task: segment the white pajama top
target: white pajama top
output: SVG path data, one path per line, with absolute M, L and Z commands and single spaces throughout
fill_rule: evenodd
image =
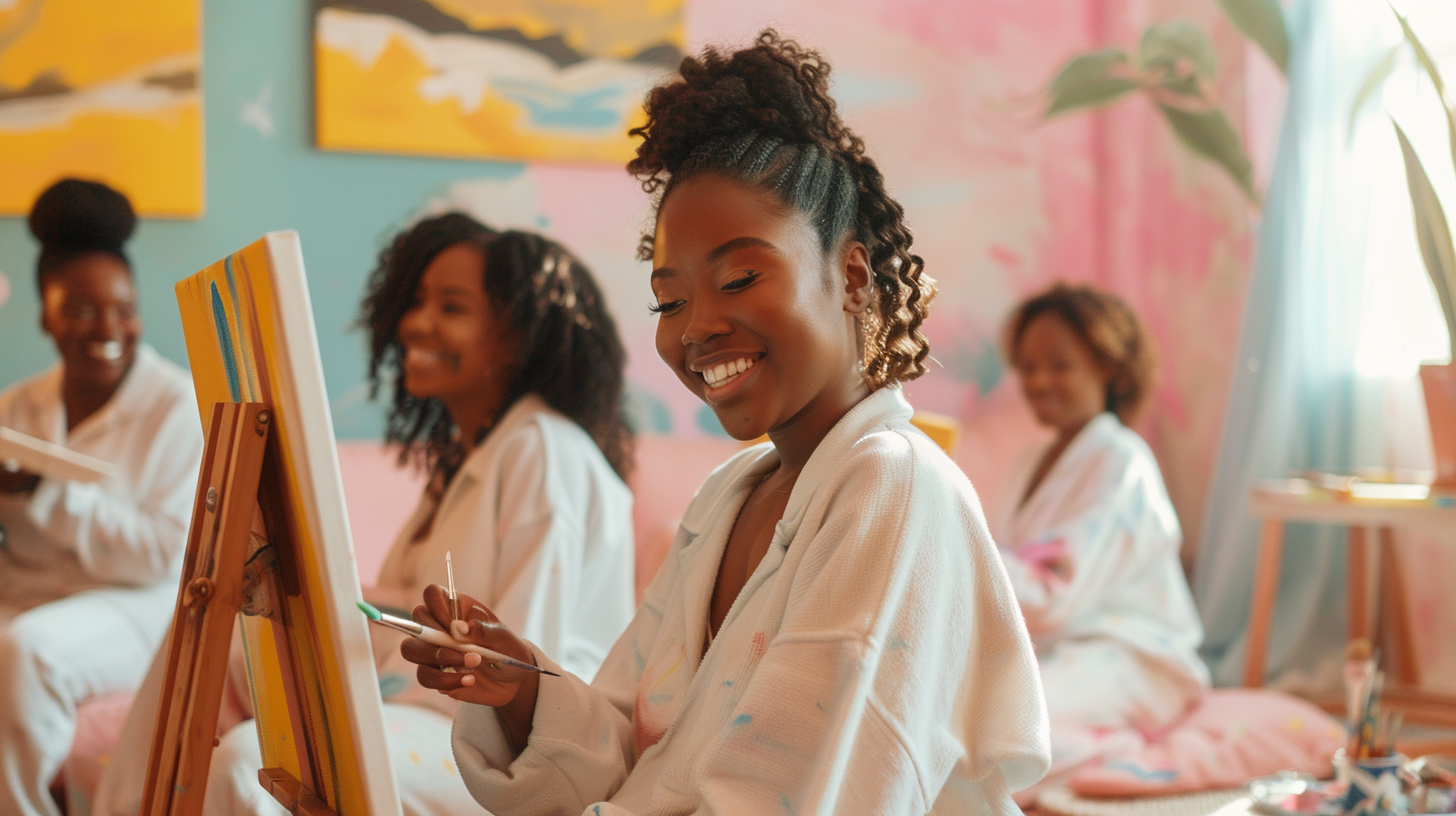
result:
M 60 364 L 0 394 L 0 425 L 116 465 L 116 473 L 92 484 L 44 478 L 30 495 L 0 494 L 0 521 L 8 535 L 0 550 L 0 600 L 23 608 L 55 600 L 82 590 L 106 586 L 143 586 L 178 577 L 189 529 L 204 441 L 192 384 L 187 373 L 142 342 L 116 393 L 103 407 L 68 432 Z
M 752 486 L 779 461 L 771 443 L 744 450 L 710 476 L 687 510 L 669 554 L 632 622 L 590 685 L 575 676 L 542 677 L 529 745 L 513 760 L 493 709 L 466 704 L 455 717 L 456 761 L 476 800 L 498 816 L 534 814 L 840 814 L 1017 813 L 1009 795 L 1039 779 L 1049 763 L 1047 724 L 1032 648 L 970 483 L 937 446 L 910 425 L 911 409 L 897 388 L 884 388 L 857 404 L 824 438 L 798 478 L 769 550 L 741 590 L 712 644 L 704 651 L 709 603 L 729 532 Z M 542 665 L 557 667 L 537 649 Z
M 631 492 L 606 461 L 593 439 L 576 423 L 548 407 L 537 395 L 527 394 L 510 407 L 480 445 L 471 452 L 438 502 L 426 494 L 388 553 L 371 596 L 407 610 L 422 602 L 421 593 L 430 582 L 446 586 L 445 555 L 451 553 L 457 591 L 481 601 L 512 629 L 580 676 L 591 678 L 633 615 L 634 604 L 634 548 Z M 422 704 L 453 715 L 456 702 L 415 682 L 415 666 L 399 656 L 399 637 L 374 626 L 371 631 L 383 692 L 389 701 Z M 427 535 L 415 537 L 432 512 L 436 514 Z
M 1123 644 L 1190 689 L 1208 686 L 1208 671 L 1196 653 L 1202 637 L 1201 624 L 1180 564 L 1181 530 L 1152 452 L 1137 433 L 1123 426 L 1114 414 L 1104 412 L 1087 424 L 1069 444 L 1032 495 L 1020 504 L 1045 447 L 1022 458 L 1014 470 L 997 534 L 1011 579 L 1039 655 L 1048 654 L 1064 642 L 1103 639 Z

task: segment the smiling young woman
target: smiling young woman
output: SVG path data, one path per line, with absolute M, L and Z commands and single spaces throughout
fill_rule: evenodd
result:
M 443 250 L 423 271 L 413 304 L 401 317 L 396 333 L 403 351 L 400 368 L 406 390 L 416 398 L 439 400 L 456 424 L 460 438 L 472 444 L 498 413 L 508 384 L 518 364 L 515 335 L 507 317 L 488 297 L 483 286 L 484 250 L 470 243 L 459 243 Z
M 400 448 L 401 462 L 422 465 L 430 477 L 414 513 L 396 539 L 365 599 L 376 606 L 409 608 L 427 586 L 444 581 L 449 552 L 458 589 L 489 605 L 505 622 L 548 651 L 573 673 L 590 679 L 633 614 L 634 572 L 630 493 L 623 480 L 630 466 L 632 438 L 622 415 L 624 355 L 613 319 L 588 269 L 566 249 L 538 235 L 513 231 L 498 233 L 458 212 L 421 221 L 395 238 L 381 253 L 362 305 L 361 322 L 369 331 L 371 385 L 388 388 L 387 440 Z M 450 727 L 457 703 L 420 686 L 398 650 L 402 636 L 371 628 L 394 770 L 405 816 L 437 816 L 478 811 L 450 756 Z M 269 816 L 283 812 L 256 780 L 262 760 L 253 722 L 233 724 L 214 754 L 204 810 L 212 816 Z M 144 769 L 120 757 L 106 768 L 104 815 L 136 814 Z M 144 716 L 125 731 L 143 740 L 131 754 L 145 761 L 149 721 Z M 160 656 L 140 699 L 160 699 Z
M 135 688 L 167 625 L 172 610 L 203 446 L 192 388 L 186 373 L 143 343 L 136 288 L 123 247 L 137 220 L 124 195 L 97 182 L 66 178 L 44 191 L 33 207 L 28 224 L 42 245 L 36 273 L 42 302 L 41 327 L 53 340 L 61 361 L 56 367 L 0 393 L 0 425 L 115 464 L 115 474 L 87 485 L 0 469 L 0 688 L 0 800 L 0 814 L 57 814 L 48 788 L 70 749 L 77 703 L 89 696 Z
M 936 445 L 913 428 L 899 383 L 920 375 L 929 348 L 918 330 L 935 287 L 911 249 L 902 209 L 886 192 L 879 170 L 835 112 L 824 58 L 768 30 L 750 48 L 684 59 L 680 77 L 650 92 L 638 155 L 629 167 L 657 197 L 655 229 L 643 241 L 658 316 L 657 347 L 661 358 L 737 439 L 770 438 L 719 467 L 689 505 L 669 555 L 629 626 L 590 685 L 569 673 L 559 679 L 481 663 L 478 656 L 403 644 L 423 683 L 465 703 L 456 716 L 453 747 L 475 799 L 495 813 L 839 813 L 1014 812 L 1010 793 L 1035 781 L 1046 767 L 1045 722 L 1031 647 L 970 483 Z M 457 636 L 555 670 L 548 651 L 516 635 L 485 606 L 472 603 L 469 623 L 453 624 Z M 448 615 L 441 590 L 430 587 L 415 619 L 444 626 Z
M 1058 284 L 1020 304 L 1008 321 L 1004 346 L 1036 419 L 1056 434 L 1052 442 L 1024 455 L 1013 468 L 995 532 L 1036 649 L 1049 711 L 1054 764 L 1044 784 L 1055 783 L 1080 766 L 1119 746 L 1122 732 L 1159 733 L 1200 699 L 1210 680 L 1197 651 L 1203 632 L 1179 559 L 1181 530 L 1153 455 L 1141 437 L 1129 427 L 1149 395 L 1157 360 L 1152 340 L 1132 310 L 1113 294 L 1089 287 Z

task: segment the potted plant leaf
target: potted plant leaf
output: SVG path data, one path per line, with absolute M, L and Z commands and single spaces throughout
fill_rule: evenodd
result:
M 1456 489 L 1456 243 L 1441 203 L 1426 171 L 1403 129 L 1392 119 L 1402 152 L 1413 212 L 1416 234 L 1421 256 L 1438 299 L 1447 329 L 1451 362 L 1444 365 L 1423 365 L 1420 370 L 1436 463 L 1436 475 L 1433 487 L 1439 489 Z M 1403 16 L 1396 12 L 1405 36 L 1419 63 L 1433 83 L 1447 123 L 1453 170 L 1456 170 L 1456 113 L 1435 62 Z

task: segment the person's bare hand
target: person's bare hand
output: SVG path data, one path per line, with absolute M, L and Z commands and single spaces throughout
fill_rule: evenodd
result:
M 417 666 L 417 679 L 422 686 L 440 691 L 457 700 L 494 707 L 503 730 L 515 753 L 519 754 L 527 744 L 532 728 L 540 675 L 531 671 L 492 663 L 479 655 L 431 645 L 410 637 L 401 644 L 401 655 Z M 456 597 L 464 620 L 451 620 L 449 600 L 445 588 L 432 584 L 423 593 L 424 604 L 415 607 L 411 615 L 415 622 L 448 632 L 457 640 L 476 644 L 533 665 L 537 662 L 530 648 L 483 605 L 471 597 L 461 594 Z
M 410 638 L 401 643 L 401 653 L 405 659 L 417 665 L 417 679 L 422 686 L 440 691 L 457 700 L 494 707 L 506 706 L 528 686 L 533 710 L 537 673 L 493 663 L 477 654 L 435 646 L 421 640 Z M 456 639 L 481 646 L 534 665 L 536 661 L 531 650 L 485 606 L 463 594 L 457 596 L 463 620 L 451 622 L 448 597 L 443 587 L 431 584 L 424 592 L 424 604 L 415 607 L 411 615 L 415 622 L 447 632 Z

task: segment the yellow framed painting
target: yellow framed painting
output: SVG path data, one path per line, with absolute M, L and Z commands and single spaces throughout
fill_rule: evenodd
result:
M 204 167 L 201 89 L 201 0 L 0 0 L 0 215 L 24 215 L 40 192 L 60 177 L 71 176 L 101 180 L 124 192 L 141 215 L 156 217 L 201 217 L 204 209 Z
M 633 156 L 635 146 L 626 131 L 642 123 L 641 98 L 655 82 L 677 68 L 683 49 L 683 0 L 315 0 L 316 141 L 323 149 L 485 158 L 558 160 L 621 163 Z

